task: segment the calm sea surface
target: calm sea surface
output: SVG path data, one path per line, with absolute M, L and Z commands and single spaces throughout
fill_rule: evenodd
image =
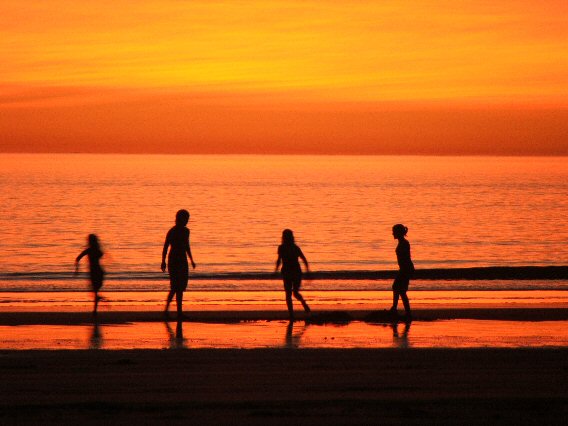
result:
M 214 279 L 194 281 L 199 288 L 221 290 L 280 289 L 279 281 L 254 282 L 222 279 L 221 273 L 272 272 L 282 229 L 291 228 L 315 272 L 396 269 L 395 246 L 391 233 L 392 225 L 400 222 L 409 227 L 408 235 L 416 268 L 539 265 L 568 265 L 568 158 L 329 156 L 158 156 L 136 155 L 0 155 L 0 163 L 0 291 L 74 290 L 86 278 L 72 279 L 73 260 L 85 246 L 87 233 L 97 233 L 105 250 L 104 265 L 108 272 L 107 288 L 151 291 L 165 286 L 159 267 L 163 240 L 179 208 L 190 210 L 191 245 L 198 272 Z M 374 283 L 347 282 L 321 284 L 348 289 L 371 289 Z M 423 289 L 451 287 L 452 283 L 422 283 Z M 552 283 L 540 284 L 552 289 L 564 287 L 566 282 Z M 494 282 L 486 284 L 489 288 L 502 285 Z

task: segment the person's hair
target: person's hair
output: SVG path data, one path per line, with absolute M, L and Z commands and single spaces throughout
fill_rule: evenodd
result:
M 392 227 L 393 234 L 397 237 L 403 237 L 407 235 L 408 229 L 407 227 L 401 224 L 397 224 Z
M 180 209 L 176 214 L 176 225 L 178 225 L 185 226 L 188 222 L 190 217 L 190 213 L 186 210 L 184 209 Z
M 292 230 L 288 229 L 284 229 L 282 233 L 282 244 L 295 244 L 294 236 Z
M 95 234 L 89 234 L 88 237 L 88 241 L 89 247 L 93 248 L 94 249 L 100 250 L 100 246 L 97 235 Z

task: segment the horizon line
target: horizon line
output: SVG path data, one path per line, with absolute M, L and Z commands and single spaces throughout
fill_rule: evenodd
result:
M 145 156 L 260 156 L 288 156 L 307 157 L 311 156 L 334 157 L 342 156 L 347 157 L 445 157 L 496 157 L 505 158 L 509 157 L 518 158 L 526 157 L 528 158 L 543 157 L 547 158 L 556 157 L 568 157 L 568 152 L 564 153 L 537 153 L 533 154 L 519 153 L 502 154 L 482 153 L 454 153 L 450 152 L 446 153 L 340 153 L 269 153 L 247 152 L 226 152 L 228 153 L 216 152 L 182 153 L 176 152 L 121 152 L 107 151 L 101 152 L 79 151 L 56 151 L 52 152 L 46 151 L 0 151 L 0 155 L 102 155 Z

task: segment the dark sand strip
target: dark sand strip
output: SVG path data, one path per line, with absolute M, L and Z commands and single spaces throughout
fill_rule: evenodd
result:
M 497 349 L 449 350 L 299 350 L 274 349 L 264 350 L 80 351 L 48 351 L 0 352 L 0 424 L 104 424 L 109 422 L 123 424 L 248 424 L 252 425 L 419 424 L 536 424 L 562 424 L 568 413 L 568 388 L 566 382 L 568 367 L 568 349 L 540 350 L 501 350 Z
M 413 311 L 414 321 L 430 321 L 448 319 L 507 320 L 512 321 L 559 321 L 568 320 L 568 308 L 461 308 L 457 309 L 445 308 L 438 309 L 417 309 Z M 0 312 L 0 325 L 6 326 L 25 325 L 73 325 L 93 323 L 93 317 L 90 312 Z M 184 321 L 193 322 L 232 323 L 243 321 L 257 321 L 288 320 L 288 315 L 286 311 L 264 310 L 256 311 L 200 311 L 186 312 Z M 351 310 L 347 311 L 325 311 L 313 312 L 308 320 L 315 324 L 320 323 L 347 323 L 354 320 L 373 322 L 392 322 L 392 317 L 385 311 Z M 122 324 L 134 322 L 147 322 L 164 321 L 165 317 L 162 312 L 154 311 L 115 311 L 100 313 L 97 320 L 102 324 Z M 307 317 L 302 313 L 297 313 L 297 319 L 301 320 Z M 171 314 L 170 319 L 175 320 L 177 315 Z

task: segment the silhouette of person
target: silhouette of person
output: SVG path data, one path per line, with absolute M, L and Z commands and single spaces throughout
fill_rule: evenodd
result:
M 311 311 L 308 305 L 302 296 L 299 291 L 301 286 L 302 276 L 302 271 L 299 262 L 299 257 L 304 263 L 306 268 L 306 272 L 310 272 L 308 262 L 301 249 L 295 243 L 293 232 L 289 229 L 285 229 L 282 233 L 282 243 L 278 248 L 278 258 L 276 262 L 276 272 L 282 264 L 281 270 L 286 298 L 286 302 L 289 314 L 290 321 L 294 321 L 294 315 L 292 299 L 292 295 L 300 301 L 306 313 L 310 313 Z
M 93 316 L 97 315 L 98 302 L 103 299 L 99 294 L 98 294 L 103 284 L 104 275 L 104 271 L 100 264 L 100 259 L 103 255 L 97 236 L 94 234 L 88 234 L 88 247 L 78 255 L 75 261 L 75 274 L 77 274 L 79 269 L 79 262 L 84 256 L 88 256 L 90 277 L 93 294 L 94 292 L 94 303 Z
M 176 214 L 175 225 L 168 231 L 163 248 L 161 269 L 164 273 L 166 269 L 166 254 L 168 254 L 168 260 L 167 267 L 170 279 L 170 290 L 168 295 L 164 312 L 167 317 L 169 306 L 175 294 L 176 297 L 177 311 L 178 319 L 183 317 L 182 309 L 183 293 L 187 289 L 189 275 L 188 260 L 188 256 L 194 270 L 196 266 L 191 253 L 189 238 L 190 232 L 186 226 L 190 217 L 189 211 L 181 209 Z
M 396 253 L 399 270 L 396 276 L 392 287 L 393 293 L 393 304 L 390 310 L 390 312 L 396 315 L 399 297 L 402 299 L 405 310 L 407 320 L 411 320 L 411 313 L 409 301 L 407 294 L 410 279 L 414 273 L 414 266 L 411 258 L 410 245 L 405 237 L 408 231 L 408 228 L 401 224 L 395 224 L 392 229 L 393 238 L 398 240 L 398 244 L 396 248 Z

